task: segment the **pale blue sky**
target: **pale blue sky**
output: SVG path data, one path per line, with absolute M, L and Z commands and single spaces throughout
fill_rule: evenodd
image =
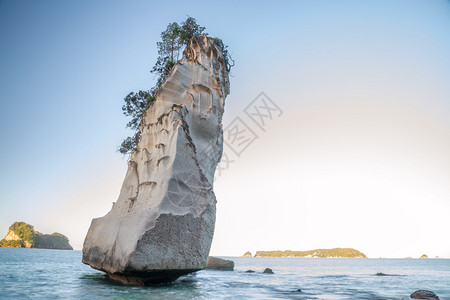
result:
M 40 231 L 59 231 L 69 236 L 73 245 L 80 249 L 91 219 L 105 214 L 116 199 L 126 170 L 126 160 L 115 150 L 127 133 L 121 109 L 123 98 L 128 92 L 151 88 L 155 79 L 149 72 L 157 57 L 156 42 L 168 23 L 192 16 L 213 36 L 219 36 L 227 43 L 236 61 L 224 121 L 230 123 L 263 90 L 284 110 L 283 116 L 271 123 L 266 133 L 258 132 L 260 138 L 217 180 L 218 218 L 212 254 L 239 255 L 245 251 L 280 249 L 303 250 L 322 247 L 355 247 L 373 257 L 420 256 L 424 250 L 430 255 L 450 257 L 450 244 L 437 241 L 433 249 L 418 247 L 414 241 L 429 237 L 443 238 L 450 227 L 450 59 L 450 1 L 400 1 L 237 1 L 225 2 L 171 1 L 166 4 L 147 1 L 0 1 L 0 140 L 0 235 L 6 234 L 8 226 L 17 219 L 30 222 Z M 377 212 L 380 224 L 373 226 L 370 212 Z M 348 229 L 353 216 L 359 230 Z M 331 232 L 317 222 L 337 229 Z

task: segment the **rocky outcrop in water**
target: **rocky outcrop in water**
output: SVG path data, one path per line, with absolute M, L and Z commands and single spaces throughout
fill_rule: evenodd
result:
M 214 230 L 215 220 L 216 199 L 213 190 L 214 171 L 222 156 L 223 146 L 222 118 L 225 98 L 229 92 L 229 81 L 223 55 L 214 40 L 205 36 L 192 38 L 183 53 L 183 58 L 176 63 L 156 95 L 156 99 L 148 109 L 140 126 L 141 138 L 129 161 L 128 168 L 119 197 L 109 213 L 103 217 L 93 219 L 83 246 L 83 262 L 94 268 L 108 273 L 112 279 L 128 284 L 148 284 L 173 280 L 182 275 L 202 269 L 206 267 Z
M 229 271 L 233 271 L 234 269 L 234 263 L 233 261 L 219 258 L 210 256 L 208 260 L 208 263 L 205 269 L 214 270 Z
M 243 257 L 252 257 L 252 256 L 251 252 L 248 251 L 244 253 Z
M 416 291 L 410 295 L 410 298 L 413 299 L 420 299 L 435 300 L 439 300 L 439 298 L 434 292 L 427 290 L 418 290 Z

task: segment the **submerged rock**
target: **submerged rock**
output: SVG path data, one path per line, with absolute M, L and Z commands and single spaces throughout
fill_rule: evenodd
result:
M 253 270 L 249 270 L 245 271 L 245 273 L 255 273 L 255 271 Z
M 229 271 L 233 271 L 234 269 L 234 262 L 230 260 L 227 260 L 215 257 L 210 256 L 208 260 L 208 263 L 205 269 L 214 270 Z
M 399 276 L 401 275 L 392 274 L 388 274 L 380 272 L 378 273 L 376 273 L 375 276 Z
M 439 298 L 434 292 L 426 290 L 418 290 L 416 291 L 410 295 L 410 298 L 415 299 L 422 299 L 435 300 L 439 300 Z
M 273 270 L 269 268 L 267 268 L 262 272 L 265 273 L 270 274 L 274 274 Z
M 222 117 L 225 99 L 229 91 L 229 81 L 223 55 L 214 40 L 205 36 L 192 38 L 183 53 L 183 58 L 177 62 L 157 93 L 156 99 L 147 110 L 140 125 L 141 138 L 129 161 L 128 168 L 118 199 L 108 214 L 100 218 L 93 219 L 83 246 L 83 263 L 109 274 L 112 279 L 127 284 L 149 284 L 174 280 L 180 276 L 206 267 L 215 225 L 216 198 L 212 189 L 215 169 L 221 158 L 223 149 Z

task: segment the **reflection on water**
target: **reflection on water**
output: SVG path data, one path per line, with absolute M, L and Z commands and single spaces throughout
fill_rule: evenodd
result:
M 81 263 L 81 251 L 44 250 L 40 249 L 16 249 L 0 248 L 0 294 L 2 299 L 20 299 L 24 298 L 43 299 L 55 298 L 98 299 L 178 299 L 182 300 L 193 299 L 373 299 L 409 299 L 408 295 L 418 289 L 431 289 L 443 299 L 450 298 L 450 260 L 436 259 L 423 260 L 399 259 L 306 259 L 284 258 L 230 258 L 235 261 L 235 272 L 207 270 L 184 276 L 173 283 L 146 287 L 140 286 L 126 286 L 110 281 L 107 275 Z M 267 267 L 272 268 L 276 274 L 263 274 L 262 271 Z M 255 273 L 246 273 L 251 269 Z

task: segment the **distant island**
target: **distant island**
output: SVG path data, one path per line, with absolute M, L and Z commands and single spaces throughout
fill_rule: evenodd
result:
M 281 257 L 304 258 L 368 258 L 365 254 L 357 250 L 350 248 L 335 248 L 331 249 L 319 249 L 304 251 L 293 251 L 289 250 L 281 251 L 280 250 L 274 251 L 257 251 L 254 257 Z
M 10 226 L 7 234 L 4 239 L 0 241 L 0 247 L 21 248 L 33 248 L 50 249 L 73 250 L 73 249 L 69 243 L 69 239 L 62 234 L 56 232 L 51 234 L 43 234 L 39 232 L 34 230 L 34 226 L 31 225 L 24 222 L 15 222 Z
M 243 257 L 252 257 L 252 256 L 251 252 L 247 251 L 248 252 L 244 253 Z

